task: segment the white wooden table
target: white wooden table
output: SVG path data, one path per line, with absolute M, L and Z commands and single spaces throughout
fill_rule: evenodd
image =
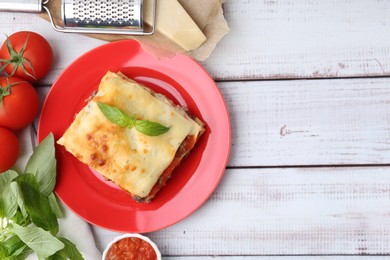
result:
M 225 15 L 231 30 L 223 39 L 208 60 L 202 63 L 216 81 L 227 103 L 232 123 L 232 147 L 229 163 L 221 183 L 206 203 L 188 218 L 168 228 L 148 234 L 159 246 L 165 259 L 242 259 L 291 259 L 292 256 L 323 259 L 344 258 L 350 259 L 362 255 L 377 255 L 381 259 L 390 253 L 390 1 L 370 0 L 327 0 L 241 1 L 227 0 L 224 5 Z M 0 13 L 0 33 L 10 34 L 20 30 L 32 30 L 44 35 L 53 46 L 55 63 L 54 67 L 48 76 L 39 83 L 38 90 L 43 101 L 51 85 L 65 67 L 82 54 L 106 42 L 79 35 L 54 33 L 49 23 L 32 14 L 20 14 Z M 103 249 L 110 239 L 118 234 L 95 227 L 91 227 L 99 249 Z

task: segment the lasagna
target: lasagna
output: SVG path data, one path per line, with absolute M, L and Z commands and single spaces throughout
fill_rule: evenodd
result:
M 97 92 L 90 98 L 86 105 L 75 117 L 70 126 L 57 142 L 83 163 L 100 173 L 107 179 L 112 181 L 125 190 L 129 192 L 136 201 L 149 203 L 166 183 L 175 168 L 192 149 L 204 130 L 204 124 L 197 118 L 191 117 L 184 108 L 177 106 L 165 96 L 154 92 L 150 89 L 128 78 L 122 73 L 107 72 L 100 82 Z M 99 108 L 99 104 L 105 104 L 119 109 L 123 112 L 139 120 L 148 120 L 170 128 L 167 132 L 157 136 L 151 136 L 144 134 L 133 127 L 127 128 L 114 123 L 107 118 Z

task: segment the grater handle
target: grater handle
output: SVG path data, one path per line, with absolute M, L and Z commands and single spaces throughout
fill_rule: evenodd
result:
M 43 6 L 42 0 L 0 0 L 0 11 L 11 12 L 16 12 L 37 13 L 41 13 L 42 11 L 42 4 Z

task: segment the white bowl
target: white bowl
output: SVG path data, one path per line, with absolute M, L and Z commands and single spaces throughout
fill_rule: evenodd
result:
M 149 243 L 152 247 L 156 253 L 157 257 L 157 260 L 161 260 L 161 254 L 156 244 L 151 240 L 147 237 L 140 234 L 136 234 L 126 233 L 115 238 L 107 245 L 102 255 L 102 260 L 105 260 L 108 251 L 113 244 L 118 241 L 122 239 L 132 237 L 139 238 Z

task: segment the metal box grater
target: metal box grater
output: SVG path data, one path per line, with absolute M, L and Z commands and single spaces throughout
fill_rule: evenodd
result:
M 153 2 L 153 20 L 151 28 L 148 32 L 144 30 L 143 19 L 143 0 L 61 0 L 61 10 L 63 26 L 56 24 L 50 11 L 47 5 L 50 0 L 16 0 L 0 0 L 0 11 L 41 13 L 44 9 L 48 14 L 49 18 L 55 30 L 61 32 L 83 33 L 106 34 L 141 35 L 149 35 L 153 34 L 155 30 L 156 10 L 157 0 L 149 0 Z

